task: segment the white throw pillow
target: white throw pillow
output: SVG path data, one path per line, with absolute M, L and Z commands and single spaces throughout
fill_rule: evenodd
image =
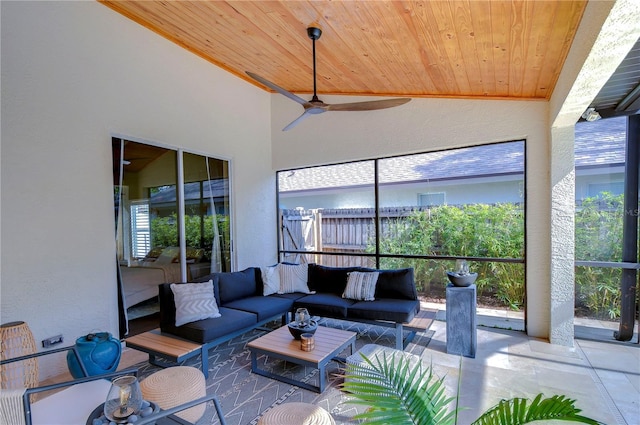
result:
M 273 266 L 261 267 L 261 275 L 263 283 L 263 295 L 266 296 L 277 293 L 280 289 L 280 277 L 279 264 Z
M 348 275 L 347 285 L 341 297 L 350 299 L 366 301 L 375 301 L 375 292 L 377 280 L 378 280 L 379 272 L 350 272 Z
M 280 263 L 278 267 L 280 275 L 280 287 L 278 293 L 282 294 L 298 292 L 307 294 L 312 293 L 309 289 L 307 284 L 308 274 L 308 266 L 306 263 L 293 265 Z
M 170 284 L 174 296 L 176 311 L 176 317 L 175 326 L 180 326 L 187 323 L 209 318 L 216 318 L 221 316 L 215 299 L 213 287 L 213 281 L 209 280 L 208 282 L 198 283 Z

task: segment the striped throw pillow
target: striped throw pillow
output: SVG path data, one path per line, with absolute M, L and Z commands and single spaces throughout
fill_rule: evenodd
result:
M 377 280 L 378 280 L 379 272 L 349 272 L 348 277 L 347 284 L 342 296 L 344 298 L 366 301 L 371 301 L 375 300 L 375 292 Z
M 207 283 L 193 283 L 173 284 L 169 285 L 174 295 L 176 311 L 176 317 L 175 326 L 177 327 L 192 322 L 209 318 L 216 318 L 221 316 L 215 299 L 214 292 L 213 283 L 210 279 Z
M 307 284 L 308 276 L 308 264 L 298 264 L 294 265 L 281 263 L 279 264 L 280 280 L 280 289 L 277 293 L 282 294 L 298 292 L 307 294 L 312 293 L 309 289 Z

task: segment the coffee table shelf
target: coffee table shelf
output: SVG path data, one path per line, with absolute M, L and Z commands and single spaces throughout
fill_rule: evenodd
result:
M 293 339 L 286 325 L 248 343 L 247 346 L 251 353 L 251 362 L 252 372 L 266 377 L 320 393 L 324 391 L 326 382 L 325 375 L 325 369 L 329 361 L 336 360 L 344 361 L 344 358 L 336 357 L 349 346 L 352 355 L 355 351 L 355 341 L 357 333 L 353 332 L 319 326 L 314 336 L 315 342 L 315 349 L 309 352 L 301 350 L 301 341 Z M 312 367 L 319 369 L 318 386 L 273 373 L 258 367 L 257 356 L 261 354 L 281 359 L 300 365 Z

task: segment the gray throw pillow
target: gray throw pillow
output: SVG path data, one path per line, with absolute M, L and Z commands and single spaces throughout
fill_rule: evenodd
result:
M 209 280 L 208 282 L 198 283 L 170 284 L 174 296 L 176 311 L 176 316 L 175 325 L 176 327 L 192 322 L 209 318 L 216 318 L 221 316 L 218 308 L 216 302 L 213 289 L 213 281 Z

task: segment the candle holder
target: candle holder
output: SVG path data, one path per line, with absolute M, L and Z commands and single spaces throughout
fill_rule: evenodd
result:
M 126 423 L 131 416 L 138 413 L 141 408 L 143 400 L 139 382 L 135 376 L 122 376 L 113 381 L 104 405 L 104 413 L 107 419 L 116 423 Z
M 301 350 L 304 351 L 312 351 L 315 347 L 314 335 L 310 333 L 305 333 L 301 334 Z
M 306 308 L 298 308 L 295 313 L 295 321 L 299 327 L 304 327 L 308 325 L 311 320 L 311 316 Z

